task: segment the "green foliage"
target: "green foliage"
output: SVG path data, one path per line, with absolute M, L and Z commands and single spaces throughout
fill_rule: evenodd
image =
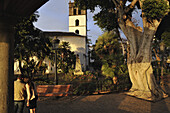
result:
M 163 42 L 165 45 L 165 50 L 164 57 L 166 57 L 168 59 L 170 56 L 169 57 L 170 50 L 169 46 L 170 48 L 170 20 L 169 22 L 170 18 L 170 13 L 164 17 L 156 32 L 155 37 L 156 35 L 156 38 L 153 44 L 154 47 L 158 54 L 161 55 L 161 54 L 159 51 L 158 53 L 159 47 L 160 44 L 158 43 Z M 157 67 L 158 63 L 155 67 L 156 69 L 154 70 L 158 70 L 158 65 Z M 168 67 L 163 68 L 167 70 L 168 70 Z M 158 72 L 160 71 L 154 71 L 158 74 L 159 74 Z M 157 42 L 157 43 L 155 42 L 156 40 Z M 155 62 L 154 64 L 156 64 Z M 154 57 L 154 54 L 153 55 Z
M 77 6 L 84 9 L 90 9 L 90 11 L 94 12 L 96 7 L 100 7 L 100 11 L 94 16 L 94 20 L 95 20 L 97 25 L 104 30 L 109 30 L 109 31 L 119 27 L 117 23 L 120 23 L 120 21 L 116 21 L 119 19 L 117 18 L 123 18 L 118 16 L 120 12 L 121 13 L 127 16 L 126 17 L 124 20 L 125 22 L 127 19 L 131 20 L 133 11 L 138 10 L 136 9 L 141 9 L 139 2 L 136 2 L 135 7 L 128 9 L 132 6 L 126 5 L 132 2 L 132 0 L 125 0 L 121 1 L 122 3 L 118 6 L 122 8 L 120 11 L 115 5 L 113 1 L 113 0 L 79 0 L 74 0 Z M 168 13 L 169 7 L 165 1 L 166 0 L 144 0 L 143 4 L 141 4 L 142 6 L 142 11 L 143 11 L 145 16 L 146 16 L 151 23 L 153 19 L 161 20 L 159 19 L 161 19 Z M 119 4 L 120 0 L 116 1 L 114 0 L 116 4 Z
M 153 19 L 159 20 L 163 18 L 167 13 L 169 9 L 169 6 L 168 6 L 166 1 L 164 0 L 145 0 L 143 3 L 142 11 L 144 12 L 144 16 L 150 21 L 155 20 Z
M 106 78 L 104 81 L 99 81 L 99 85 L 100 83 L 102 87 L 102 89 L 107 89 L 105 90 L 111 89 L 109 90 L 114 90 L 121 87 L 124 88 L 127 86 L 122 84 L 124 82 L 128 84 L 130 84 L 130 82 L 123 79 L 127 79 L 128 78 L 128 71 L 127 66 L 128 65 L 124 64 L 124 56 L 123 56 L 121 48 L 120 43 L 117 38 L 117 35 L 113 31 L 111 32 L 106 32 L 101 36 L 98 39 L 95 46 L 95 50 L 94 50 L 96 54 L 99 58 L 102 63 L 101 70 L 103 75 L 107 77 Z M 114 82 L 113 78 L 116 77 L 118 78 L 118 81 L 116 82 Z M 122 77 L 126 75 L 127 75 L 126 77 Z M 120 78 L 120 82 L 119 80 Z
M 61 69 L 63 73 L 68 73 L 70 69 L 74 69 L 74 66 L 76 61 L 76 57 L 74 53 L 75 52 L 73 52 L 70 50 L 71 48 L 69 44 L 69 42 L 63 42 L 59 45 L 57 57 L 58 69 Z
M 111 9 L 102 9 L 101 11 L 93 16 L 95 22 L 96 21 L 95 25 L 96 24 L 102 29 L 107 31 L 111 31 L 112 30 L 118 26 L 116 21 L 114 21 L 116 18 L 116 16 L 114 12 L 110 11 L 107 11 Z
M 170 47 L 170 29 L 169 31 L 165 31 L 161 36 L 164 43 L 165 43 L 166 47 Z
M 155 37 L 155 38 L 152 42 L 152 62 L 153 72 L 158 83 L 159 85 L 159 82 L 161 74 L 161 68 L 163 65 L 164 70 L 164 72 L 165 70 L 167 74 L 169 70 L 168 68 L 169 68 L 168 62 L 167 64 L 166 61 L 168 59 L 170 51 L 169 45 L 170 39 L 169 41 L 170 36 L 169 38 L 170 35 L 168 29 L 165 30 L 167 31 L 162 32 L 162 34 L 160 35 L 156 35 L 158 36 L 162 36 L 158 38 L 159 37 Z M 164 51 L 161 51 L 160 46 L 161 45 L 163 44 L 164 46 Z M 164 57 L 164 61 L 163 59 Z
M 79 95 L 92 94 L 95 90 L 96 92 L 96 75 L 97 77 L 96 73 L 93 73 L 88 71 L 86 72 L 82 75 L 74 75 L 73 70 L 70 70 L 69 73 L 65 74 L 65 76 L 62 76 L 61 80 L 62 79 L 65 85 L 66 84 L 72 84 L 73 86 L 74 91 L 73 93 L 77 95 Z
M 113 78 L 113 77 L 118 75 L 118 72 L 121 65 L 123 64 L 124 58 L 122 54 L 121 47 L 120 49 L 120 44 L 117 38 L 117 37 L 114 32 L 106 32 L 101 36 L 99 37 L 96 44 L 95 49 L 96 54 L 99 56 L 102 62 L 102 64 L 103 64 L 101 69 L 103 74 L 106 76 Z
M 38 77 L 40 78 L 34 78 L 35 83 L 38 85 L 53 85 L 55 83 L 53 81 L 43 76 Z
M 103 64 L 102 69 L 101 69 L 103 73 L 104 76 L 105 74 L 105 76 L 113 78 L 115 75 L 115 68 L 110 67 L 108 63 L 104 63 L 106 64 Z
M 161 53 L 159 51 L 159 46 L 160 44 L 158 43 L 163 42 L 165 45 L 165 50 L 164 57 L 166 57 L 168 59 L 170 56 L 169 57 L 170 50 L 169 46 L 170 48 L 170 20 L 169 22 L 170 18 L 170 13 L 164 17 L 156 32 L 155 37 L 156 35 L 155 39 L 156 38 L 153 42 L 152 47 L 153 45 L 153 49 L 155 49 L 159 56 L 160 55 L 161 57 Z M 154 66 L 156 71 L 154 72 L 158 74 L 157 75 L 159 74 L 158 71 L 159 73 L 158 69 L 158 65 L 157 63 L 153 63 L 157 65 Z M 168 70 L 168 67 L 163 68 L 167 70 Z M 154 57 L 155 57 L 155 54 L 151 55 Z
M 81 84 L 75 89 L 74 93 L 77 95 L 84 95 L 91 94 L 96 91 L 96 84 L 92 82 L 85 82 Z
M 113 90 L 113 86 L 114 87 L 112 79 L 108 78 L 105 78 L 103 81 L 99 82 L 101 86 L 101 91 L 106 91 L 111 90 L 109 91 Z
M 86 71 L 88 72 L 86 72 L 82 75 L 75 75 L 74 76 L 73 71 L 71 71 L 65 75 L 63 79 L 66 81 L 72 82 L 73 81 L 77 81 L 82 82 L 86 81 L 86 82 L 95 80 L 96 78 L 96 74 Z
M 95 50 L 98 56 L 99 55 L 101 57 L 103 57 L 103 55 L 112 55 L 112 53 L 120 53 L 121 49 L 120 48 L 119 49 L 120 45 L 118 41 L 117 36 L 114 32 L 105 32 L 102 36 L 98 36 L 100 37 L 98 38 L 95 46 Z
M 95 70 L 101 70 L 102 64 L 100 57 L 97 55 L 94 48 L 95 48 L 95 45 L 93 45 L 93 49 L 91 51 L 91 59 L 94 60 L 91 64 L 91 65 L 94 69 Z
M 115 12 L 115 8 L 114 8 L 115 6 L 111 0 L 75 0 L 76 5 L 80 7 L 81 8 L 86 9 L 86 8 L 91 10 L 93 12 L 95 9 L 95 7 L 100 7 L 101 11 L 99 13 L 95 14 L 93 18 L 95 19 L 93 20 L 97 22 L 94 24 L 97 24 L 101 29 L 110 31 L 113 30 L 116 26 L 117 28 L 117 22 L 115 21 L 117 18 Z
M 118 78 L 117 89 L 118 91 L 129 90 L 132 84 L 131 83 L 130 78 L 128 72 L 127 66 L 123 65 L 125 66 L 121 66 L 121 70 L 122 68 L 121 72 L 120 70 L 121 74 L 119 74 Z
M 169 14 L 165 16 L 162 20 L 159 26 L 158 27 L 158 28 L 155 35 L 158 40 L 161 40 L 161 35 L 165 32 L 170 32 L 170 20 L 169 22 L 170 18 L 170 13 L 167 13 Z
M 33 22 L 36 22 L 39 15 L 36 13 L 29 17 L 21 18 L 20 19 L 15 27 L 15 34 L 14 53 L 14 60 L 19 62 L 19 67 L 22 74 L 33 76 L 31 75 L 35 74 L 42 69 L 46 69 L 46 66 L 41 62 L 46 58 L 44 57 L 48 57 L 52 55 L 51 49 L 52 45 L 50 40 L 48 37 L 44 37 L 44 36 L 40 30 L 34 27 Z M 33 59 L 36 58 L 37 60 Z M 40 70 L 40 67 L 41 65 L 41 69 Z M 23 66 L 21 65 L 24 64 Z
M 104 77 L 100 76 L 101 77 L 97 78 L 97 83 L 96 81 L 97 86 L 96 90 L 100 92 L 101 91 L 114 91 L 112 92 L 119 91 L 123 91 L 128 90 L 131 86 L 131 84 L 127 69 L 127 66 L 125 66 L 125 70 L 127 70 L 123 73 L 119 74 L 118 79 L 117 84 L 113 84 L 113 79 L 110 77 L 106 77 L 102 76 Z

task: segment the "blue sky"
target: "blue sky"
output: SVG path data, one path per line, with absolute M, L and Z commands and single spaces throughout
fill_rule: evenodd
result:
M 37 22 L 33 24 L 36 26 L 36 27 L 44 31 L 58 31 L 69 32 L 69 27 L 68 29 L 69 23 L 69 16 L 68 18 L 69 12 L 69 5 L 68 7 L 69 0 L 50 0 L 40 8 L 38 10 L 40 17 L 39 17 Z M 95 21 L 94 23 L 92 16 L 93 18 L 94 13 L 98 13 L 96 12 L 100 10 L 99 9 L 95 9 L 97 10 L 93 13 L 88 12 L 87 19 L 88 17 L 87 29 L 91 31 L 89 31 L 87 32 L 88 38 L 91 38 L 93 45 L 98 37 L 99 36 L 103 34 L 102 30 L 96 25 L 94 25 Z
M 37 22 L 33 24 L 35 25 L 35 26 L 44 31 L 58 31 L 69 32 L 69 27 L 68 29 L 69 23 L 69 6 L 68 4 L 70 0 L 49 0 L 48 2 L 38 9 L 38 10 L 40 17 L 39 17 Z M 99 7 L 98 9 L 97 7 L 94 13 L 90 13 L 90 11 L 86 11 L 88 12 L 87 16 L 88 20 L 87 24 L 87 28 L 89 31 L 87 33 L 89 39 L 91 39 L 93 44 L 95 44 L 96 39 L 101 35 L 103 34 L 102 30 L 96 25 L 94 25 L 95 22 L 93 20 L 93 15 L 99 11 Z M 138 10 L 133 12 L 133 17 L 137 19 L 137 21 L 138 25 L 142 27 L 142 21 L 139 15 L 141 14 L 141 11 Z M 121 33 L 121 37 L 125 38 L 123 32 L 119 32 Z

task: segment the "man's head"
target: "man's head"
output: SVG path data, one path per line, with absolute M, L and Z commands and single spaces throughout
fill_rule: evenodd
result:
M 28 76 L 24 76 L 24 82 L 27 83 L 30 81 L 30 77 Z

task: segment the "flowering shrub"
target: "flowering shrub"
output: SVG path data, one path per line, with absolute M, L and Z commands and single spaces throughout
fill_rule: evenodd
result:
M 73 86 L 74 91 L 73 93 L 77 95 L 85 94 L 89 94 L 93 93 L 96 89 L 96 78 L 97 78 L 95 73 L 92 73 L 88 71 L 86 72 L 82 75 L 74 75 L 73 71 L 69 71 L 70 72 L 65 75 L 65 77 L 64 75 L 62 79 L 64 80 L 65 84 L 72 84 Z
M 77 75 L 73 77 L 74 80 L 87 81 L 95 80 L 96 78 L 97 77 L 93 74 L 89 74 L 89 75 L 84 74 L 82 75 Z
M 69 73 L 65 75 L 63 79 L 67 82 L 71 82 L 75 81 L 84 82 L 95 80 L 96 80 L 96 75 L 92 73 L 88 72 L 86 72 L 82 75 L 74 75 L 73 73 Z
M 96 83 L 90 82 L 86 82 L 82 83 L 78 86 L 75 88 L 74 93 L 74 94 L 79 95 L 85 95 L 94 93 L 96 90 Z

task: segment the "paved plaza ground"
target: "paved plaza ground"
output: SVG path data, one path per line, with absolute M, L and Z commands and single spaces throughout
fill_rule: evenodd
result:
M 128 96 L 122 93 L 114 93 L 114 94 L 94 95 L 84 96 L 80 96 L 64 97 L 59 99 L 53 98 L 55 97 L 45 98 L 38 101 L 37 113 L 170 113 L 170 97 L 167 98 L 157 102 L 151 102 L 135 98 L 135 97 Z M 24 113 L 27 113 L 26 110 L 27 112 L 26 108 Z

